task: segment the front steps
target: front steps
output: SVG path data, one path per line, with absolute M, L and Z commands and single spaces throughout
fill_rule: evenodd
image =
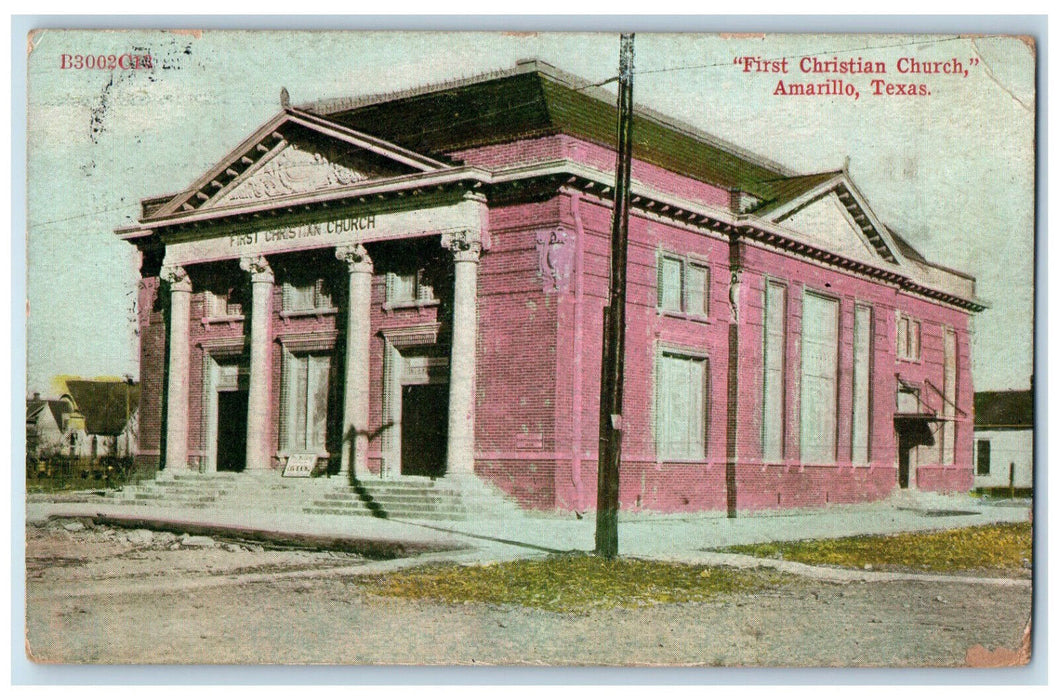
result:
M 468 513 L 461 490 L 445 483 L 428 479 L 412 479 L 390 480 L 373 479 L 358 481 L 352 485 L 335 488 L 304 509 L 305 513 L 316 514 L 369 516 L 383 518 L 443 520 L 466 520 Z
M 123 505 L 202 509 L 214 506 L 233 489 L 235 474 L 202 474 L 191 472 L 172 474 L 160 472 L 154 480 L 134 486 L 128 486 L 113 495 Z
M 423 477 L 402 477 L 398 479 L 363 479 L 350 484 L 348 477 L 314 478 L 282 478 L 278 472 L 250 473 L 217 473 L 177 472 L 171 474 L 163 471 L 153 480 L 113 493 L 113 499 L 123 505 L 172 509 L 215 509 L 231 511 L 267 511 L 290 514 L 324 515 L 416 520 L 459 521 L 483 518 L 495 519 L 521 516 L 521 509 L 497 489 L 474 478 L 436 480 Z

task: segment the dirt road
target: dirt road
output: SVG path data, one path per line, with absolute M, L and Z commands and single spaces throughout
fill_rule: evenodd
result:
M 712 602 L 563 614 L 479 604 L 457 605 L 383 598 L 370 594 L 353 573 L 369 563 L 353 555 L 288 551 L 253 551 L 239 544 L 184 540 L 173 535 L 93 529 L 71 532 L 56 523 L 46 528 L 29 528 L 27 547 L 28 650 L 37 661 L 106 663 L 587 664 L 826 666 L 962 666 L 969 646 L 1016 648 L 1031 610 L 1029 588 L 941 583 L 859 583 L 839 585 L 801 579 L 763 593 L 730 595 Z

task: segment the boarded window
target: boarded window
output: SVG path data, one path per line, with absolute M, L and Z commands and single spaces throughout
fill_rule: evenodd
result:
M 785 409 L 784 403 L 785 391 L 786 302 L 786 286 L 771 281 L 766 285 L 763 378 L 762 455 L 765 460 L 781 460 L 784 455 Z
M 330 372 L 330 359 L 327 355 L 308 354 L 304 355 L 290 355 L 288 359 L 287 426 L 286 434 L 287 442 L 285 446 L 288 451 L 323 451 L 326 446 L 328 383 Z
M 990 474 L 991 444 L 989 440 L 981 439 L 977 441 L 977 448 L 976 471 L 977 475 L 984 476 Z
M 957 370 L 957 349 L 956 334 L 953 329 L 946 329 L 944 335 L 944 363 L 942 416 L 946 419 L 941 424 L 941 448 L 940 463 L 945 464 L 953 464 L 955 455 L 955 442 L 956 434 L 955 413 Z
M 801 416 L 800 438 L 802 463 L 834 463 L 836 456 L 837 406 L 838 301 L 806 292 L 803 302 L 802 337 Z
M 659 357 L 657 367 L 656 406 L 656 436 L 658 458 L 664 460 L 705 459 L 706 430 L 707 360 L 666 352 Z
M 853 359 L 852 444 L 851 458 L 854 464 L 865 464 L 869 463 L 871 409 L 871 379 L 872 311 L 870 307 L 858 304 L 855 309 Z

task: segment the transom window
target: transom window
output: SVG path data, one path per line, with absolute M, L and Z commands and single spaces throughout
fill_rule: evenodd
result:
M 681 256 L 663 254 L 659 257 L 657 286 L 658 292 L 658 307 L 663 311 L 705 317 L 709 314 L 709 268 L 702 264 Z
M 706 358 L 692 357 L 665 350 L 657 359 L 656 400 L 656 448 L 658 458 L 662 460 L 700 460 L 706 457 L 708 362 Z
M 898 312 L 897 319 L 897 358 L 903 360 L 916 361 L 920 360 L 920 335 L 921 325 L 919 321 L 908 315 Z

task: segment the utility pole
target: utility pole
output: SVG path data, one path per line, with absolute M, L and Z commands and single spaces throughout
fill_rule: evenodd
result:
M 611 237 L 611 263 L 608 307 L 604 307 L 603 345 L 600 402 L 599 445 L 595 550 L 598 555 L 608 558 L 618 556 L 617 516 L 619 504 L 619 484 L 622 431 L 626 281 L 633 114 L 633 34 L 621 34 L 618 86 L 618 148 Z

